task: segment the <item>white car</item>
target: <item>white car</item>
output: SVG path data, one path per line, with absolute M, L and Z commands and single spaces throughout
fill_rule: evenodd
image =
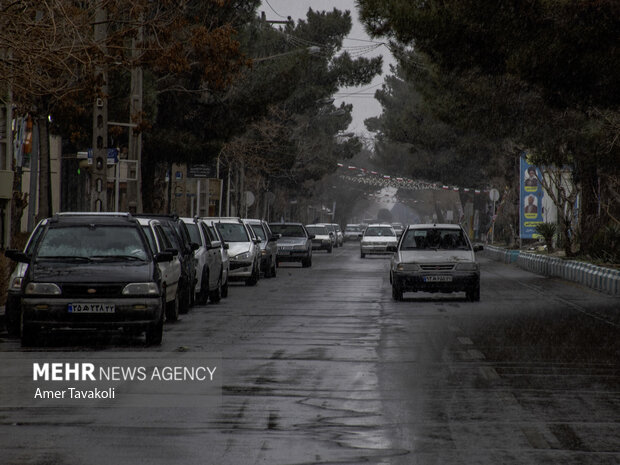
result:
M 244 280 L 246 285 L 253 286 L 257 284 L 260 277 L 260 260 L 261 254 L 260 243 L 260 239 L 256 237 L 251 228 L 245 225 L 241 219 L 237 217 L 220 217 L 216 218 L 208 218 L 214 220 L 214 225 L 222 238 L 229 246 L 228 253 L 230 261 L 230 269 L 229 280 Z
M 328 253 L 332 253 L 333 245 L 333 233 L 330 233 L 325 225 L 310 224 L 305 226 L 309 234 L 313 234 L 315 236 L 312 240 L 312 250 L 324 250 Z
M 464 291 L 469 301 L 480 301 L 480 269 L 475 257 L 475 251 L 482 250 L 482 246 L 473 247 L 461 225 L 449 224 L 417 224 L 406 227 L 398 247 L 393 247 L 394 255 L 391 262 L 390 277 L 393 300 L 402 301 L 404 292 L 417 291 L 446 293 Z
M 362 259 L 368 254 L 388 254 L 393 253 L 387 248 L 397 246 L 398 239 L 394 230 L 390 224 L 370 224 L 365 230 L 360 242 L 360 255 Z
M 136 218 L 147 238 L 153 254 L 163 252 L 172 252 L 174 256 L 171 261 L 165 261 L 157 263 L 162 278 L 162 282 L 164 289 L 166 305 L 165 314 L 168 321 L 177 321 L 180 310 L 179 294 L 178 290 L 181 273 L 181 263 L 177 252 L 165 233 L 161 224 L 158 220 L 143 218 Z
M 225 299 L 228 295 L 230 268 L 230 262 L 228 252 L 229 246 L 223 239 L 215 227 L 214 220 L 206 218 L 201 218 L 202 229 L 207 235 L 210 241 L 219 241 L 220 245 L 219 250 L 221 258 L 222 268 L 222 280 L 221 297 Z
M 196 277 L 195 296 L 197 303 L 205 305 L 209 299 L 212 303 L 220 302 L 222 295 L 222 286 L 224 281 L 222 261 L 220 250 L 221 242 L 217 239 L 211 240 L 207 231 L 203 225 L 203 221 L 197 218 L 180 218 L 186 224 L 192 243 L 198 244 L 198 248 L 194 251 L 194 256 L 196 264 Z

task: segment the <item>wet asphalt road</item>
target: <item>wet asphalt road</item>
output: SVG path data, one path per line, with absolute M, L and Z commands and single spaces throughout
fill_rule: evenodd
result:
M 162 356 L 176 350 L 222 353 L 222 406 L 195 410 L 156 409 L 30 408 L 0 409 L 0 464 L 78 465 L 87 464 L 218 465 L 277 464 L 620 464 L 620 301 L 576 285 L 535 275 L 479 256 L 482 266 L 481 303 L 470 303 L 460 294 L 405 294 L 405 302 L 391 301 L 387 257 L 359 258 L 358 244 L 348 244 L 330 254 L 316 252 L 311 270 L 287 263 L 279 269 L 277 279 L 262 279 L 254 289 L 236 284 L 220 304 L 194 308 L 177 323 L 166 325 Z M 112 339 L 99 344 L 97 350 L 151 351 Z M 2 338 L 0 352 L 21 351 L 18 341 Z M 51 349 L 85 350 L 62 342 Z

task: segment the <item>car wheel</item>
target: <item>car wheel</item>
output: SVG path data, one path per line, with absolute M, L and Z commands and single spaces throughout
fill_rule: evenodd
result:
M 217 303 L 221 301 L 222 295 L 221 273 L 216 287 L 217 288 L 209 292 L 209 298 L 211 303 Z
M 402 288 L 399 283 L 395 280 L 394 280 L 392 284 L 392 296 L 393 300 L 398 301 L 402 301 L 403 299 L 403 292 Z
M 327 252 L 331 254 L 333 249 L 334 248 L 330 246 L 327 250 Z
M 161 345 L 163 337 L 163 328 L 164 318 L 163 312 L 158 322 L 150 326 L 146 329 L 145 334 L 146 344 L 150 346 L 151 345 Z
M 365 258 L 365 253 L 361 252 L 360 251 L 360 256 L 362 259 Z
M 268 262 L 264 268 L 264 277 L 267 278 L 271 278 L 272 276 L 272 269 L 269 263 Z
M 177 291 L 174 300 L 170 302 L 166 302 L 166 308 L 165 312 L 167 321 L 177 321 L 179 316 L 180 310 L 180 299 Z
M 311 267 L 312 263 L 312 260 L 310 255 L 309 257 L 302 259 L 302 267 L 305 268 Z
M 27 347 L 35 345 L 37 339 L 38 333 L 37 329 L 32 325 L 27 324 L 23 320 L 23 312 L 20 317 L 21 341 L 21 347 Z
M 466 296 L 467 300 L 474 302 L 480 301 L 480 286 L 478 283 L 477 285 L 471 288 L 466 291 Z
M 277 273 L 277 265 L 275 261 L 274 262 L 271 268 L 271 277 L 274 278 L 276 277 Z
M 190 295 L 194 293 L 189 283 L 183 282 L 183 284 L 180 283 L 179 285 L 181 292 L 179 299 L 179 313 L 183 314 L 188 313 L 191 303 Z
M 201 280 L 201 289 L 196 298 L 196 302 L 200 305 L 206 305 L 209 294 L 208 288 L 209 284 L 209 278 L 208 273 L 205 268 L 203 272 Z
M 7 332 L 10 337 L 19 337 L 21 325 L 20 321 L 21 317 L 21 308 L 18 299 L 11 299 L 10 296 L 7 300 L 5 318 L 6 328 Z
M 224 298 L 228 297 L 228 278 L 227 278 L 225 283 L 222 285 L 221 294 L 222 298 Z
M 254 265 L 252 276 L 245 281 L 246 286 L 255 286 L 257 283 L 259 279 L 259 268 L 257 264 L 255 267 Z

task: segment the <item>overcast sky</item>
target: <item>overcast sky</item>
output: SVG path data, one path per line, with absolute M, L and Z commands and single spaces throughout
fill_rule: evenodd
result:
M 301 18 L 305 19 L 308 8 L 320 11 L 326 10 L 330 11 L 336 8 L 340 10 L 350 10 L 353 21 L 351 32 L 343 45 L 353 56 L 359 55 L 368 58 L 380 55 L 384 55 L 383 74 L 377 77 L 368 85 L 341 89 L 336 96 L 335 106 L 339 106 L 341 102 L 353 103 L 353 121 L 349 130 L 358 133 L 367 133 L 364 124 L 364 119 L 381 114 L 381 106 L 373 97 L 375 90 L 381 87 L 385 74 L 389 72 L 389 65 L 395 62 L 387 48 L 383 45 L 373 50 L 368 49 L 374 45 L 368 41 L 373 40 L 368 36 L 358 18 L 358 12 L 354 0 L 262 0 L 260 11 L 264 11 L 268 20 L 282 20 L 290 16 L 296 21 Z

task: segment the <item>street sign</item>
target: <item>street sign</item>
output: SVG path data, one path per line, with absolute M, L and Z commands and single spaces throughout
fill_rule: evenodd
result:
M 187 170 L 187 178 L 210 178 L 214 177 L 213 169 L 211 165 L 206 163 L 189 163 Z
M 245 199 L 246 207 L 249 207 L 253 205 L 255 201 L 255 197 L 253 193 L 250 191 L 245 191 Z
M 500 194 L 498 190 L 494 188 L 489 191 L 489 197 L 491 201 L 495 202 L 499 200 Z

